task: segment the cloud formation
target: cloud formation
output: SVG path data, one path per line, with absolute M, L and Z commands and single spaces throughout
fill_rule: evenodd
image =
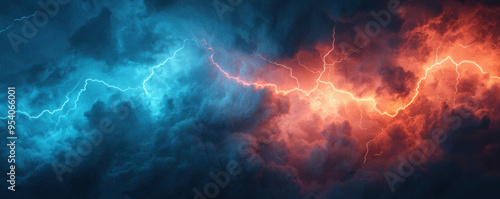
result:
M 7 36 L 10 32 L 22 36 L 25 22 L 17 21 L 0 36 L 3 87 L 16 85 L 18 101 L 17 126 L 19 132 L 17 168 L 18 186 L 15 198 L 208 198 L 212 194 L 219 198 L 390 198 L 413 197 L 447 198 L 492 197 L 498 195 L 500 139 L 498 94 L 499 56 L 498 4 L 493 1 L 318 1 L 313 3 L 301 1 L 170 1 L 148 0 L 132 2 L 124 1 L 74 1 L 59 6 L 59 12 L 26 43 L 20 44 L 17 54 Z M 7 28 L 15 18 L 29 15 L 43 8 L 30 2 L 4 2 L 0 25 Z M 402 11 L 391 15 L 388 25 L 380 24 L 371 12 L 381 13 L 400 2 Z M 228 185 L 223 187 L 210 173 L 228 172 L 228 164 L 242 172 L 230 176 Z M 405 175 L 397 169 L 406 161 L 412 164 L 410 175 Z M 379 34 L 361 36 L 374 28 L 373 23 L 379 23 Z M 226 7 L 222 22 L 214 2 Z M 400 181 L 389 181 L 383 175 L 392 172 Z M 430 139 L 436 148 L 421 148 Z M 417 153 L 423 154 L 419 164 L 413 164 Z M 342 43 L 355 47 L 353 52 L 346 51 Z M 7 162 L 1 161 L 0 167 L 7 172 Z M 392 117 L 379 113 L 385 111 L 396 116 Z M 2 195 L 13 195 L 3 188 Z M 406 107 L 396 114 L 398 107 Z M 437 136 L 444 142 L 435 142 Z M 2 150 L 4 158 L 9 153 Z M 5 106 L 0 113 L 7 113 Z

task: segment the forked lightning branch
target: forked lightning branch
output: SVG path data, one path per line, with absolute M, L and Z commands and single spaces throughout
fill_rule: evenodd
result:
M 16 103 L 15 98 L 15 87 L 8 87 L 8 114 L 7 125 L 8 123 L 7 132 L 8 132 L 7 139 L 7 146 L 9 149 L 9 153 L 7 161 L 8 161 L 9 168 L 9 172 L 7 173 L 8 179 L 7 178 L 8 185 L 8 189 L 12 191 L 15 191 L 15 183 L 16 185 L 15 176 L 16 172 L 15 171 L 15 143 L 17 139 L 17 137 L 15 127 L 15 113 L 16 108 L 15 103 Z

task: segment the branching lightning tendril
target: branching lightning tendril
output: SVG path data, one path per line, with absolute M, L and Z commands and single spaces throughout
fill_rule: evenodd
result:
M 12 23 L 8 26 L 1 30 L 0 29 L 0 33 L 4 32 L 8 30 L 14 26 L 15 22 L 20 21 L 24 19 L 28 19 L 36 15 L 38 11 L 36 11 L 31 15 L 25 16 L 12 20 Z

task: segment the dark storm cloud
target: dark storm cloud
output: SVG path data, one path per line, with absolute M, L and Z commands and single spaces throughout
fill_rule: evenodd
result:
M 168 7 L 172 6 L 179 1 L 173 0 L 144 0 L 144 3 L 148 9 L 156 11 L 160 11 Z
M 299 49 L 307 49 L 319 42 L 329 43 L 331 38 L 333 27 L 337 27 L 338 32 L 352 31 L 352 27 L 358 23 L 365 23 L 372 16 L 368 14 L 371 10 L 378 10 L 387 9 L 387 2 L 361 1 L 321 1 L 317 2 L 295 1 L 250 1 L 242 3 L 241 7 L 229 14 L 231 24 L 235 29 L 251 35 L 246 43 L 258 43 L 264 38 L 274 43 L 278 46 L 278 52 L 267 52 L 275 54 L 279 57 L 292 57 L 297 53 Z M 393 23 L 389 28 L 396 27 L 402 23 Z M 250 30 L 259 30 L 257 33 Z M 399 20 L 395 16 L 394 21 Z
M 472 115 L 471 117 L 460 121 L 461 125 L 455 130 L 451 129 L 446 132 L 447 140 L 440 146 L 444 151 L 443 158 L 417 169 L 415 173 L 403 183 L 391 197 L 396 198 L 415 196 L 435 198 L 468 198 L 472 197 L 487 198 L 498 195 L 500 192 L 496 187 L 500 186 L 500 180 L 497 175 L 500 174 L 498 157 L 500 137 L 498 125 L 491 125 L 489 116 Z M 459 116 L 458 112 L 451 115 L 454 116 Z
M 324 129 L 321 133 L 327 142 L 324 146 L 316 145 L 312 150 L 307 159 L 302 167 L 298 168 L 301 178 L 308 183 L 314 181 L 323 184 L 334 179 L 338 180 L 340 183 L 349 180 L 352 176 L 354 170 L 357 166 L 359 158 L 356 154 L 356 144 L 352 137 L 352 128 L 349 122 L 346 121 L 340 124 L 335 124 L 333 123 L 324 128 Z
M 73 48 L 86 55 L 98 60 L 117 60 L 117 51 L 115 34 L 113 31 L 113 27 L 111 23 L 111 12 L 108 8 L 104 8 L 99 15 L 93 18 L 89 19 L 86 24 L 79 28 L 69 39 L 69 41 Z
M 106 89 L 94 95 L 95 99 L 72 119 L 70 127 L 76 129 L 75 135 L 57 134 L 55 138 L 40 129 L 23 138 L 28 169 L 21 170 L 18 195 L 22 198 L 194 198 L 193 188 L 202 189 L 207 182 L 213 181 L 208 172 L 224 170 L 228 161 L 235 160 L 244 168 L 241 174 L 232 178 L 229 186 L 220 190 L 219 198 L 301 198 L 422 197 L 455 197 L 472 196 L 478 189 L 485 197 L 494 194 L 499 181 L 497 156 L 499 147 L 498 127 L 491 121 L 498 119 L 487 115 L 471 116 L 460 129 L 447 132 L 450 138 L 444 146 L 445 158 L 431 164 L 426 169 L 420 169 L 391 196 L 385 184 L 357 179 L 360 157 L 355 156 L 359 150 L 354 142 L 350 122 L 333 123 L 320 130 L 327 145 L 314 147 L 304 164 L 296 168 L 287 164 L 289 152 L 282 142 L 275 141 L 265 144 L 258 141 L 261 128 L 267 128 L 270 137 L 281 132 L 271 122 L 290 111 L 290 99 L 266 89 L 262 90 L 227 82 L 206 58 L 211 54 L 203 49 L 191 49 L 177 67 L 166 65 L 168 73 L 174 75 L 161 79 L 169 90 L 159 96 L 159 116 L 152 112 L 148 103 L 135 101 L 136 107 L 130 107 L 131 100 L 120 104 L 131 108 L 130 112 L 124 120 L 114 111 L 112 101 L 126 97 L 116 90 Z M 144 2 L 98 1 L 73 1 L 36 37 L 16 55 L 2 32 L 0 42 L 2 52 L 7 52 L 0 59 L 5 64 L 2 84 L 12 83 L 31 88 L 24 93 L 34 93 L 30 102 L 41 109 L 56 99 L 63 99 L 65 94 L 83 74 L 104 71 L 112 73 L 127 69 L 147 69 L 163 60 L 181 40 L 193 36 L 197 39 L 211 39 L 213 45 L 249 54 L 259 49 L 280 58 L 291 57 L 301 49 L 311 48 L 318 42 L 329 43 L 334 25 L 342 38 L 351 41 L 354 36 L 353 26 L 362 25 L 371 19 L 369 11 L 387 9 L 386 1 L 318 1 L 313 3 L 304 1 L 245 1 L 231 12 L 225 13 L 225 21 L 220 21 L 211 1 L 169 1 L 148 0 Z M 68 150 L 75 150 L 91 129 L 99 128 L 104 117 L 112 120 L 117 130 L 103 136 L 103 141 L 70 173 L 65 173 L 63 183 L 59 182 L 51 165 L 52 159 L 64 163 Z M 381 64 L 369 70 L 380 75 L 388 92 L 406 96 L 416 76 L 398 66 Z M 397 124 L 390 127 L 387 134 L 392 141 L 390 147 L 404 150 L 408 132 Z M 304 193 L 304 182 L 314 182 L 316 177 L 325 185 L 320 191 Z M 442 12 L 441 2 L 424 1 L 422 6 L 432 8 L 429 15 L 436 16 Z M 41 142 L 64 146 L 38 155 L 37 144 Z M 394 16 L 394 22 L 385 30 L 390 34 L 399 32 L 404 20 Z M 238 152 L 239 143 L 248 142 L 250 154 L 243 155 Z M 424 35 L 416 35 L 412 44 L 417 48 Z M 125 77 L 119 76 L 114 79 L 133 79 L 135 74 Z M 26 12 L 7 13 L 10 18 Z M 340 179 L 341 183 L 329 183 L 331 178 Z M 467 161 L 471 153 L 482 154 Z M 90 8 L 88 13 L 78 10 L 86 6 Z M 494 170 L 495 174 L 488 174 L 483 170 Z M 17 7 L 13 1 L 7 8 Z M 464 169 L 455 165 L 471 165 Z M 0 165 L 6 169 L 4 160 Z
M 413 73 L 409 71 L 405 71 L 403 67 L 390 65 L 385 65 L 379 69 L 379 73 L 382 79 L 383 83 L 381 87 L 376 91 L 379 92 L 382 90 L 388 90 L 390 94 L 397 93 L 398 97 L 406 97 L 414 87 L 416 81 L 416 77 Z
M 40 163 L 33 172 L 21 174 L 24 187 L 19 189 L 20 196 L 27 198 L 39 197 L 46 198 L 121 198 L 125 197 L 138 198 L 193 198 L 193 187 L 201 187 L 211 179 L 208 172 L 223 169 L 229 160 L 228 154 L 238 154 L 239 137 L 231 141 L 233 132 L 255 130 L 265 122 L 288 112 L 289 106 L 286 98 L 276 96 L 269 90 L 254 91 L 254 88 L 237 85 L 220 89 L 220 85 L 212 83 L 218 81 L 218 73 L 206 61 L 201 64 L 184 68 L 185 74 L 179 75 L 175 83 L 169 84 L 180 91 L 165 95 L 162 105 L 164 111 L 159 117 L 153 117 L 151 111 L 140 102 L 135 101 L 136 105 L 132 108 L 129 101 L 125 101 L 123 105 L 130 107 L 130 112 L 124 120 L 120 119 L 120 113 L 113 112 L 112 101 L 126 97 L 111 89 L 106 90 L 114 94 L 104 101 L 97 101 L 84 114 L 85 120 L 72 123 L 77 132 L 74 137 L 53 142 L 65 146 L 46 155 L 61 164 L 66 164 L 68 152 L 77 151 L 81 140 L 86 140 L 90 130 L 99 128 L 104 117 L 108 118 L 116 128 L 113 132 L 103 135 L 102 143 L 93 147 L 90 155 L 82 157 L 82 162 L 71 168 L 72 172 L 64 172 L 62 182 L 58 181 L 50 162 Z M 272 190 L 284 188 L 284 184 L 291 183 L 280 175 L 290 175 L 287 170 L 273 178 L 266 177 L 261 180 L 267 184 L 275 184 L 276 188 L 266 187 L 255 188 L 265 190 L 270 195 L 277 195 Z M 255 174 L 243 174 L 233 181 L 234 191 L 228 188 L 220 197 L 239 195 L 239 178 L 253 180 Z M 290 196 L 300 190 L 292 182 Z M 266 166 L 265 172 L 274 173 L 277 168 L 270 166 Z M 238 155 L 233 160 L 241 160 L 241 166 L 247 162 Z M 25 137 L 27 141 L 32 139 Z

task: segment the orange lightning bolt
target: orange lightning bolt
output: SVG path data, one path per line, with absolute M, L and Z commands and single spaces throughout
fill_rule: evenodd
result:
M 290 71 L 290 77 L 296 80 L 297 87 L 289 90 L 280 90 L 276 84 L 263 84 L 247 82 L 237 77 L 231 75 L 222 69 L 219 64 L 214 61 L 214 52 L 213 48 L 209 47 L 209 50 L 213 51 L 213 53 L 210 57 L 212 64 L 216 66 L 227 78 L 232 79 L 244 85 L 248 86 L 252 85 L 258 88 L 272 87 L 276 93 L 286 95 L 289 93 L 297 91 L 302 93 L 308 96 L 318 88 L 320 84 L 330 85 L 331 88 L 336 92 L 348 95 L 349 96 L 358 103 L 361 102 L 368 102 L 373 104 L 373 109 L 380 114 L 391 117 L 397 116 L 400 111 L 404 110 L 413 103 L 419 94 L 419 90 L 422 82 L 427 79 L 429 72 L 437 66 L 442 64 L 447 61 L 451 61 L 456 67 L 456 71 L 458 75 L 457 79 L 455 95 L 458 91 L 458 87 L 460 75 L 457 68 L 463 64 L 471 64 L 477 67 L 483 74 L 487 74 L 480 65 L 473 61 L 466 60 L 457 62 L 449 56 L 439 62 L 438 59 L 437 52 L 441 45 L 436 50 L 436 63 L 425 69 L 424 77 L 420 78 L 415 89 L 414 88 L 415 93 L 409 102 L 392 111 L 382 111 L 377 108 L 377 102 L 372 98 L 359 98 L 349 91 L 338 89 L 330 82 L 321 80 L 324 74 L 329 67 L 341 62 L 347 59 L 347 54 L 341 59 L 332 63 L 327 63 L 326 57 L 329 56 L 334 49 L 335 39 L 335 28 L 332 37 L 333 38 L 332 47 L 322 58 L 323 66 L 323 70 L 321 71 L 319 76 L 316 80 L 316 85 L 312 90 L 308 91 L 301 89 L 297 77 L 294 76 L 292 68 L 282 64 L 267 60 L 263 56 L 256 54 L 264 60 L 275 65 L 283 67 Z M 500 77 L 489 75 L 490 79 L 500 79 Z

